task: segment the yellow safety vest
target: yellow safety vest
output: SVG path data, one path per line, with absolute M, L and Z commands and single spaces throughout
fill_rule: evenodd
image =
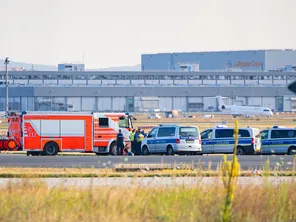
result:
M 130 141 L 132 141 L 133 143 L 134 139 L 135 133 L 131 133 L 130 136 Z
M 141 141 L 145 138 L 144 137 L 141 133 L 139 136 L 139 138 L 140 136 L 139 141 Z

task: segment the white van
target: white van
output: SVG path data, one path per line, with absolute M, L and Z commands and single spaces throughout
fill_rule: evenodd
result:
M 214 128 L 207 129 L 201 132 L 202 146 L 202 154 L 221 153 L 233 153 L 234 149 L 234 143 L 235 143 L 233 135 L 234 135 L 234 128 L 230 128 L 224 125 L 221 125 Z M 239 136 L 237 150 L 237 155 L 242 155 L 259 153 L 261 145 L 260 136 L 260 132 L 258 128 L 253 128 L 250 127 L 246 128 L 239 128 Z
M 154 153 L 165 153 L 169 155 L 172 155 L 176 153 L 186 153 L 197 154 L 201 152 L 201 140 L 199 130 L 199 128 L 195 126 L 188 126 L 166 125 L 160 125 L 153 128 L 148 135 L 142 142 L 142 155 L 146 155 Z
M 262 145 L 261 152 L 264 154 L 282 154 L 295 155 L 296 153 L 296 128 L 288 128 L 279 126 L 275 126 L 271 129 L 268 129 L 261 131 L 261 147 Z

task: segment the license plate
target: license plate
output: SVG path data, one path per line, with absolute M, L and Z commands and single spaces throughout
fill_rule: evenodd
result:
M 193 140 L 188 140 L 185 142 L 189 143 L 193 143 L 195 141 Z

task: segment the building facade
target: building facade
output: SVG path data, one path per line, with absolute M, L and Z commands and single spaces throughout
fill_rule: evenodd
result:
M 58 64 L 58 71 L 71 72 L 81 72 L 85 71 L 85 65 L 83 64 L 78 64 L 66 63 L 64 64 Z
M 289 83 L 296 81 L 296 72 L 49 72 L 28 71 L 24 72 L 9 72 L 9 110 L 21 111 L 26 110 L 54 111 L 63 110 L 87 111 L 140 112 L 156 109 L 164 111 L 176 109 L 188 112 L 217 111 L 217 102 L 215 96 L 219 95 L 229 98 L 225 100 L 225 104 L 232 104 L 268 107 L 277 111 L 296 111 L 296 97 L 286 88 Z M 5 84 L 0 84 L 0 111 L 5 110 Z M 5 80 L 5 72 L 0 72 L 0 83 Z
M 142 55 L 141 59 L 142 71 L 182 71 L 183 64 L 198 64 L 199 71 L 248 71 L 253 72 L 258 71 L 262 72 L 275 71 L 291 71 L 296 70 L 296 50 L 291 50 L 288 49 L 284 50 L 261 50 L 239 51 L 204 52 L 173 53 L 145 54 Z

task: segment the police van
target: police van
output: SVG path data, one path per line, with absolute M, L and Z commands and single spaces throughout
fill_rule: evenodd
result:
M 286 154 L 291 155 L 296 154 L 296 129 L 294 128 L 289 128 L 282 126 L 275 126 L 271 129 L 268 129 L 261 131 L 261 146 L 262 146 L 261 150 L 262 154 Z
M 225 153 L 233 153 L 234 149 L 234 128 L 230 128 L 225 125 L 219 125 L 215 128 L 207 129 L 201 132 L 202 146 L 202 154 Z M 253 128 L 249 127 L 247 128 L 239 128 L 238 137 L 237 155 L 254 154 L 260 152 L 261 143 L 260 138 L 260 132 L 258 128 Z
M 195 126 L 188 126 L 166 125 L 160 125 L 153 128 L 148 135 L 142 142 L 141 150 L 143 155 L 158 153 L 165 153 L 169 155 L 172 155 L 176 153 L 186 153 L 197 154 L 201 152 L 201 140 L 200 135 L 199 128 Z

